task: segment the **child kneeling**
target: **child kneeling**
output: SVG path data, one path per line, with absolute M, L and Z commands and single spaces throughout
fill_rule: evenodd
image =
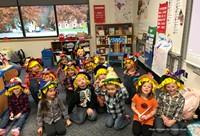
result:
M 39 99 L 42 99 L 39 101 L 38 108 L 37 118 L 38 130 L 38 134 L 41 135 L 42 135 L 43 131 L 43 127 L 47 136 L 55 136 L 56 134 L 59 135 L 63 135 L 66 133 L 66 129 L 65 126 L 69 126 L 71 124 L 71 120 L 70 122 L 69 118 L 67 109 L 63 103 L 62 99 L 58 97 L 57 96 L 56 90 L 57 86 L 57 83 L 51 82 L 44 82 L 42 79 L 40 82 L 40 86 Z
M 113 68 L 109 68 L 109 71 L 107 75 L 105 80 L 103 82 L 106 86 L 106 90 L 107 92 L 105 96 L 105 98 L 107 109 L 108 115 L 106 119 L 106 127 L 112 127 L 114 124 L 114 129 L 119 130 L 124 128 L 130 123 L 130 119 L 129 115 L 126 115 L 125 106 L 125 102 L 124 102 L 128 97 L 129 96 L 127 91 L 123 84 L 121 84 L 121 82 L 117 75 L 113 70 Z

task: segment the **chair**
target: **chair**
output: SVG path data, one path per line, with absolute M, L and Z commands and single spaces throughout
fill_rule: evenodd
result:
M 123 68 L 123 61 L 126 49 L 125 39 L 123 38 L 113 38 L 110 40 L 109 47 L 107 57 L 108 64 L 109 63 L 121 63 L 121 68 Z M 112 59 L 112 57 L 117 57 L 117 61 L 116 59 Z M 111 59 L 113 60 L 110 60 Z

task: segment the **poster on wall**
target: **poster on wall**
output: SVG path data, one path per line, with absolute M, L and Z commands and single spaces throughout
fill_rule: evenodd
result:
M 133 5 L 133 2 L 129 0 L 114 0 L 115 12 L 115 22 L 120 23 L 125 23 L 132 22 L 132 15 L 131 11 L 134 9 L 132 9 Z
M 165 33 L 166 32 L 167 20 L 167 16 L 168 6 L 168 2 L 160 4 L 159 5 L 158 15 L 157 28 L 157 32 L 160 33 Z
M 167 60 L 168 54 L 170 50 L 172 47 L 172 40 L 170 39 L 166 39 L 162 37 L 158 37 L 160 38 L 158 42 L 154 47 L 154 51 L 153 55 L 154 53 L 153 60 L 152 69 L 158 76 L 162 76 L 163 75 L 165 70 L 167 66 Z
M 105 23 L 105 5 L 94 5 L 94 22 L 97 23 Z

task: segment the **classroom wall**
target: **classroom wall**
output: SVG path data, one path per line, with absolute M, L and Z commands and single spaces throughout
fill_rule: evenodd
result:
M 0 41 L 0 50 L 4 49 L 5 48 L 9 48 L 13 50 L 23 49 L 25 52 L 27 57 L 28 56 L 37 57 L 41 57 L 41 51 L 45 48 L 50 48 L 51 46 L 51 41 L 53 41 L 53 37 L 52 39 L 45 40 L 45 39 L 38 41 L 22 41 L 22 40 L 11 42 L 4 42 Z M 132 6 L 133 8 L 131 12 L 132 14 L 132 22 L 134 25 L 134 35 L 138 36 L 139 29 L 144 29 L 144 31 L 147 31 L 148 26 L 151 25 L 155 26 L 157 23 L 158 2 L 164 2 L 167 0 L 162 0 L 150 1 L 151 8 L 148 8 L 148 21 L 145 17 L 143 13 L 140 18 L 143 23 L 144 24 L 142 28 L 140 27 L 138 18 L 137 13 L 138 4 L 138 0 L 132 0 L 133 4 Z M 91 31 L 92 39 L 90 40 L 91 54 L 96 50 L 95 34 L 94 13 L 93 9 L 93 5 L 99 5 L 104 4 L 105 6 L 106 16 L 105 20 L 107 21 L 104 23 L 116 23 L 115 20 L 114 9 L 115 5 L 114 4 L 114 0 L 90 0 L 90 17 Z M 182 68 L 186 70 L 187 73 L 188 71 L 188 78 L 184 80 L 186 87 L 188 87 L 198 91 L 200 93 L 199 85 L 200 78 L 197 74 L 193 73 L 193 67 L 185 63 L 183 63 L 183 67 Z M 117 0 L 123 2 L 128 0 Z M 133 46 L 135 47 L 135 41 Z M 150 0 L 146 0 L 144 1 L 148 1 Z M 185 1 L 187 0 L 182 0 Z

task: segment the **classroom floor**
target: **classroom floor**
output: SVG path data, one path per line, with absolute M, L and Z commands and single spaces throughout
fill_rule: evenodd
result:
M 98 114 L 98 117 L 96 121 L 92 122 L 86 120 L 84 124 L 80 124 L 80 125 L 73 123 L 72 122 L 71 126 L 67 127 L 67 132 L 65 136 L 93 136 L 91 135 L 98 136 L 132 136 L 132 132 L 131 127 L 132 127 L 132 123 L 122 130 L 117 130 L 119 131 L 114 130 L 114 128 L 109 128 L 105 127 L 105 123 L 106 113 L 102 114 Z M 37 136 L 37 126 L 36 122 L 37 106 L 34 102 L 31 96 L 30 95 L 31 110 L 30 114 L 22 130 L 21 136 Z M 120 78 L 123 80 L 123 74 L 122 74 L 124 70 L 120 68 L 120 65 L 114 65 L 114 69 Z M 59 92 L 59 97 L 61 97 L 65 104 L 65 93 L 62 89 L 60 85 L 58 88 L 60 93 Z M 132 119 L 133 115 L 130 104 L 125 106 L 127 112 L 131 117 Z M 166 132 L 167 133 L 161 134 L 153 133 L 153 136 L 168 136 L 170 135 Z M 23 81 L 26 73 L 24 69 L 23 69 L 21 74 L 20 77 Z M 139 70 L 141 74 L 143 74 L 148 73 L 142 68 L 139 69 Z M 182 131 L 180 135 L 181 136 L 187 136 L 186 133 L 186 131 Z M 57 67 L 54 67 L 53 70 L 56 70 Z M 9 133 L 5 136 L 9 135 L 8 136 L 10 135 Z

